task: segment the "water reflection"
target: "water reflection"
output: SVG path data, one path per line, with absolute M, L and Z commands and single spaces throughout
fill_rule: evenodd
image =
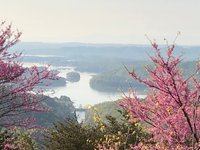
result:
M 78 82 L 72 83 L 68 82 L 67 85 L 68 86 L 63 87 L 55 88 L 55 96 L 60 97 L 61 95 L 65 95 L 70 97 L 72 101 L 74 101 L 76 106 L 77 105 L 81 104 L 84 105 L 88 104 L 92 105 L 98 103 L 110 100 L 116 100 L 116 96 L 119 97 L 119 94 L 115 94 L 115 95 L 111 93 L 106 93 L 98 92 L 90 88 L 89 82 L 92 77 L 92 74 L 86 73 L 80 73 L 80 81 Z
M 78 82 L 72 83 L 70 82 L 69 81 L 65 87 L 54 88 L 55 93 L 52 95 L 50 96 L 54 96 L 59 97 L 63 95 L 69 96 L 76 106 L 83 105 L 83 106 L 88 104 L 92 105 L 103 102 L 108 101 L 114 101 L 120 98 L 122 98 L 123 94 L 121 92 L 115 93 L 111 93 L 99 92 L 95 90 L 94 90 L 90 87 L 89 82 L 92 77 L 94 74 L 88 73 L 83 73 L 79 72 L 80 74 L 80 81 Z M 73 70 L 73 68 L 70 69 L 60 70 L 59 69 L 60 73 L 59 75 L 63 77 L 66 77 L 66 73 Z M 140 97 L 145 97 L 142 95 L 140 95 Z
M 67 82 L 66 86 L 60 87 L 53 87 L 54 92 L 47 92 L 45 93 L 52 97 L 59 97 L 63 95 L 66 96 L 70 97 L 70 98 L 74 103 L 77 108 L 80 105 L 84 106 L 88 104 L 91 105 L 107 101 L 114 101 L 123 97 L 123 93 L 121 92 L 111 93 L 99 92 L 95 90 L 92 89 L 89 84 L 90 80 L 94 74 L 84 72 L 79 72 L 80 74 L 80 81 L 71 83 L 72 82 Z M 66 78 L 66 74 L 69 72 L 74 71 L 74 68 L 72 67 L 68 67 L 64 66 L 56 67 L 52 66 L 51 69 L 54 69 L 60 71 L 59 76 L 62 77 Z M 30 63 L 23 64 L 28 67 L 34 65 L 31 63 Z M 140 95 L 138 96 L 142 98 L 146 96 L 143 95 Z M 35 65 L 39 66 L 43 66 L 40 64 L 34 64 Z

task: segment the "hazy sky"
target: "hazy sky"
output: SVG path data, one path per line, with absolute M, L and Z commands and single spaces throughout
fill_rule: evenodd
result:
M 149 42 L 144 35 L 148 34 L 149 37 L 157 39 L 158 42 L 163 42 L 163 38 L 166 37 L 169 41 L 173 41 L 177 31 L 181 31 L 182 34 L 176 43 L 183 44 L 193 44 L 200 45 L 200 0 L 1 0 L 0 7 L 0 19 L 10 22 L 17 28 L 23 32 L 22 41 L 63 42 L 76 42 L 99 43 L 127 43 L 144 44 Z

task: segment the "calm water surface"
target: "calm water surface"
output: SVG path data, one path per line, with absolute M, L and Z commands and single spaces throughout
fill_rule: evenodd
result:
M 107 101 L 114 101 L 118 99 L 123 97 L 123 93 L 121 92 L 111 93 L 99 92 L 95 90 L 92 89 L 89 84 L 90 80 L 94 74 L 84 72 L 79 72 L 80 74 L 80 81 L 78 82 L 70 83 L 72 82 L 67 82 L 66 86 L 60 87 L 55 87 L 53 88 L 54 92 L 47 92 L 48 95 L 52 97 L 68 96 L 74 103 L 76 107 L 79 107 L 80 105 L 84 106 L 90 104 L 88 105 L 93 105 L 99 103 Z M 66 74 L 71 71 L 75 71 L 73 67 L 64 67 L 60 66 L 62 67 L 52 67 L 52 69 L 55 69 L 59 71 L 59 76 L 62 77 L 66 78 Z M 29 66 L 34 65 L 31 63 L 26 63 L 25 66 Z M 137 95 L 140 97 L 145 97 L 145 95 Z M 35 65 L 39 66 L 43 66 L 40 64 L 35 64 Z
M 95 90 L 92 89 L 89 84 L 90 80 L 94 74 L 89 73 L 85 73 L 79 72 L 80 74 L 80 81 L 74 83 L 68 82 L 65 87 L 54 88 L 55 94 L 53 95 L 59 97 L 63 95 L 69 96 L 76 106 L 83 105 L 83 106 L 89 104 L 89 105 L 93 105 L 99 103 L 107 101 L 114 101 L 120 98 L 122 98 L 123 94 L 122 92 L 111 93 L 99 92 Z M 71 71 L 74 69 L 73 68 L 69 69 L 59 70 L 60 72 L 59 76 L 66 77 L 67 72 Z M 138 95 L 141 97 L 146 97 L 143 95 Z

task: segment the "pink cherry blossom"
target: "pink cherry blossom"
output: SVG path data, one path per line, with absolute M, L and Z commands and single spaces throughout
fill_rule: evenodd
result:
M 165 56 L 161 56 L 160 50 L 155 42 L 152 45 L 155 51 L 155 56 L 149 56 L 154 66 L 153 69 L 147 66 L 146 65 L 146 70 L 149 75 L 149 79 L 143 79 L 134 72 L 129 72 L 132 79 L 144 84 L 149 87 L 149 91 L 145 100 L 141 100 L 137 97 L 135 92 L 130 93 L 133 96 L 125 96 L 123 100 L 120 104 L 123 107 L 136 117 L 147 125 L 148 130 L 153 136 L 152 140 L 160 145 L 158 146 L 154 145 L 150 148 L 165 149 L 190 149 L 195 148 L 197 149 L 199 141 L 200 135 L 200 110 L 199 106 L 200 98 L 200 85 L 199 78 L 195 78 L 195 77 L 200 69 L 200 67 L 197 67 L 195 72 L 189 78 L 184 78 L 178 66 L 181 61 L 181 57 L 177 57 L 173 55 L 174 50 L 175 46 L 173 45 L 168 47 L 167 51 Z

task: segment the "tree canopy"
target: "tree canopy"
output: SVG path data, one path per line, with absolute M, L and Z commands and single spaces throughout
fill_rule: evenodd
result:
M 150 56 L 151 61 L 153 62 L 154 66 L 153 68 L 146 66 L 146 70 L 149 75 L 149 78 L 144 79 L 135 73 L 134 70 L 130 71 L 127 69 L 131 77 L 135 80 L 146 85 L 151 91 L 147 93 L 147 97 L 144 101 L 140 101 L 133 90 L 129 96 L 125 96 L 123 101 L 119 104 L 124 108 L 140 121 L 148 125 L 149 132 L 153 134 L 153 138 L 151 140 L 158 144 L 149 146 L 149 148 L 166 149 L 187 149 L 196 148 L 196 150 L 199 145 L 200 131 L 200 109 L 199 105 L 200 99 L 200 85 L 199 78 L 194 78 L 199 72 L 200 68 L 200 64 L 198 62 L 196 69 L 193 74 L 184 79 L 181 69 L 177 66 L 181 63 L 181 57 L 176 57 L 173 55 L 175 44 L 168 46 L 165 56 L 162 56 L 159 48 L 156 43 L 152 42 L 152 46 L 155 52 L 155 56 Z
M 9 53 L 8 49 L 18 42 L 22 32 L 13 31 L 11 25 L 7 25 L 4 21 L 0 25 L 0 121 L 0 126 L 6 127 L 11 126 L 27 126 L 30 122 L 34 121 L 34 118 L 30 116 L 23 118 L 22 115 L 23 113 L 35 111 L 39 112 L 44 111 L 48 111 L 48 108 L 42 105 L 43 98 L 42 98 L 37 95 L 43 95 L 43 89 L 36 89 L 35 86 L 40 83 L 41 83 L 43 79 L 48 79 L 52 80 L 56 79 L 56 75 L 50 71 L 48 66 L 42 69 L 38 69 L 35 65 L 29 68 L 24 66 L 19 60 L 22 54 L 18 53 Z

